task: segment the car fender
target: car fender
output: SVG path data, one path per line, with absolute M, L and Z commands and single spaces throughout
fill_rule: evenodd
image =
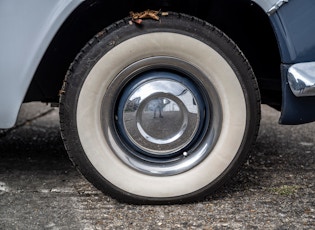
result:
M 2 0 L 0 3 L 0 28 L 1 32 L 0 41 L 0 91 L 4 96 L 0 97 L 0 128 L 10 128 L 15 124 L 17 115 L 21 104 L 32 78 L 41 59 L 54 36 L 64 21 L 71 13 L 83 0 L 32 0 L 26 1 L 20 0 L 18 4 L 12 4 L 12 0 Z
M 297 0 L 252 0 L 256 3 L 268 14 L 277 39 L 281 58 L 282 86 L 282 101 L 281 116 L 278 123 L 285 124 L 300 124 L 315 121 L 315 95 L 308 92 L 315 91 L 315 76 L 312 68 L 308 66 L 315 66 L 315 45 L 314 41 L 315 35 L 315 13 L 315 5 L 313 0 L 306 0 L 302 2 Z M 294 88 L 301 77 L 307 84 L 303 87 L 299 87 L 298 96 Z M 292 75 L 291 69 L 295 70 L 298 65 L 301 72 L 296 76 Z M 287 75 L 291 72 L 290 81 Z

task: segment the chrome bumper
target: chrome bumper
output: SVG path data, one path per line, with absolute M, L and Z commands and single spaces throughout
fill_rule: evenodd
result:
M 287 76 L 288 80 L 291 90 L 296 97 L 300 97 L 315 96 L 315 62 L 310 62 L 306 63 L 300 63 L 292 65 L 288 70 L 288 74 Z

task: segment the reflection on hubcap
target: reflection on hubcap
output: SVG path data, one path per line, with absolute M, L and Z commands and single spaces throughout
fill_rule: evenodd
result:
M 197 101 L 192 92 L 187 86 L 180 82 L 171 79 L 155 78 L 154 72 L 151 77 L 152 79 L 139 84 L 135 89 L 131 91 L 123 102 L 123 127 L 132 143 L 145 152 L 159 156 L 168 155 L 178 151 L 189 144 L 195 135 L 199 127 L 200 115 Z M 166 74 L 170 77 L 170 72 Z
M 205 159 L 211 151 L 219 135 L 221 127 L 221 105 L 215 89 L 204 73 L 199 69 L 187 62 L 176 58 L 163 56 L 145 58 L 133 63 L 122 70 L 116 77 L 108 88 L 103 100 L 101 117 L 103 121 L 104 136 L 118 158 L 131 168 L 146 174 L 160 176 L 166 176 L 175 175 L 190 170 Z M 111 123 L 114 118 L 115 122 Z

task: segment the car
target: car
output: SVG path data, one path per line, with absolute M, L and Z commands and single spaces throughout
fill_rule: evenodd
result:
M 123 0 L 119 1 L 91 0 L 1 0 L 0 8 L 0 129 L 8 129 L 14 126 L 22 103 L 37 101 L 46 102 L 59 107 L 61 135 L 70 158 L 79 171 L 98 189 L 122 202 L 141 204 L 163 204 L 197 202 L 212 194 L 232 177 L 247 159 L 257 137 L 261 115 L 260 107 L 263 103 L 281 111 L 280 124 L 297 125 L 315 121 L 315 2 L 311 0 L 189 0 L 185 1 L 169 0 Z

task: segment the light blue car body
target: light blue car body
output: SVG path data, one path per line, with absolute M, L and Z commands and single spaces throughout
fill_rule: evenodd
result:
M 18 112 L 30 83 L 38 65 L 53 37 L 69 14 L 83 1 L 81 0 L 29 0 L 25 1 L 13 0 L 2 0 L 0 3 L 0 28 L 1 32 L 0 41 L 0 128 L 11 128 L 15 123 Z

